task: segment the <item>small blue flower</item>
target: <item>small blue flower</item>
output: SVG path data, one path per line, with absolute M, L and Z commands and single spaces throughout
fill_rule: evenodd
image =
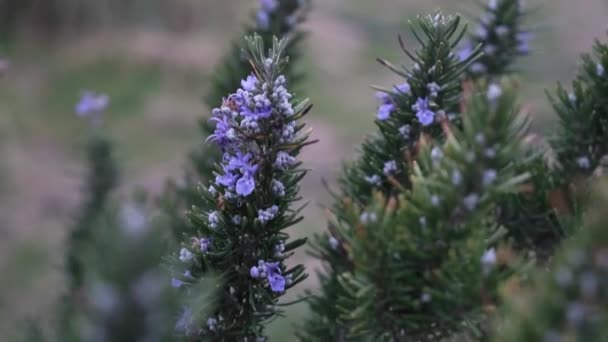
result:
M 363 212 L 360 216 L 360 222 L 364 224 L 372 223 L 377 221 L 377 217 L 376 213 L 372 212 L 371 213 L 365 212 Z
M 79 102 L 77 104 L 75 110 L 77 115 L 82 117 L 93 114 L 100 113 L 105 110 L 109 102 L 109 97 L 104 94 L 97 94 L 93 92 L 89 91 L 85 91 L 82 95 Z
M 215 229 L 217 228 L 220 221 L 219 213 L 216 211 L 212 211 L 214 212 L 209 213 L 208 217 L 209 227 L 213 229 Z
M 172 278 L 171 281 L 171 286 L 174 288 L 179 288 L 184 285 L 184 282 L 176 278 Z
M 199 241 L 199 245 L 202 253 L 206 253 L 209 251 L 212 240 L 209 238 L 201 238 Z
M 399 129 L 400 134 L 406 139 L 408 139 L 410 138 L 411 130 L 411 125 L 408 124 L 401 126 Z
M 296 162 L 295 158 L 283 151 L 278 151 L 276 159 L 274 163 L 275 167 L 279 168 L 280 169 L 285 170 L 291 166 Z
M 258 10 L 256 15 L 257 23 L 260 29 L 264 30 L 268 30 L 270 26 L 270 17 L 268 13 L 267 12 L 260 9 L 261 10 Z
M 375 174 L 370 176 L 365 176 L 365 180 L 370 184 L 376 186 L 380 186 L 382 182 L 380 176 L 379 176 Z
M 260 224 L 265 224 L 273 219 L 274 219 L 278 212 L 278 206 L 274 205 L 269 208 L 265 210 L 258 210 L 258 220 L 262 223 Z
M 235 189 L 237 194 L 243 196 L 248 196 L 254 191 L 255 187 L 255 180 L 251 176 L 247 174 L 238 179 Z
M 492 103 L 498 100 L 502 95 L 502 89 L 498 84 L 494 83 L 493 83 L 489 85 L 487 93 L 487 97 L 488 101 Z
M 281 274 L 278 261 L 273 263 L 266 263 L 267 279 L 273 292 L 283 292 L 285 289 L 286 282 L 284 277 Z
M 489 0 L 488 3 L 488 9 L 492 11 L 495 11 L 497 8 L 498 0 Z
M 218 320 L 213 317 L 209 317 L 206 323 L 209 331 L 216 331 L 217 327 Z
M 480 39 L 486 39 L 488 35 L 488 33 L 487 28 L 483 25 L 478 25 L 475 31 L 476 36 Z
M 602 77 L 603 77 L 605 73 L 605 69 L 603 65 L 599 63 L 598 63 L 596 67 L 596 70 L 597 76 Z
M 463 202 L 464 202 L 465 207 L 470 211 L 472 211 L 476 208 L 479 201 L 479 196 L 473 192 L 465 197 Z
M 427 89 L 429 90 L 431 98 L 432 97 L 436 97 L 438 96 L 438 92 L 441 90 L 441 86 L 434 82 L 430 82 L 432 83 L 427 84 Z
M 505 37 L 509 32 L 509 28 L 505 25 L 500 25 L 495 28 L 495 30 L 496 34 L 500 37 Z
M 471 64 L 470 68 L 471 72 L 475 73 L 476 74 L 482 74 L 486 72 L 487 70 L 487 68 L 483 63 L 479 62 L 474 62 L 476 63 Z
M 395 105 L 391 103 L 386 103 L 388 104 L 383 104 L 378 107 L 377 118 L 382 121 L 387 120 L 390 116 L 391 112 L 395 109 Z
M 484 186 L 490 185 L 492 183 L 496 180 L 497 176 L 497 171 L 494 169 L 488 169 L 484 171 L 482 178 L 482 182 Z
M 273 12 L 278 8 L 279 4 L 277 0 L 259 0 L 260 6 L 262 10 L 271 13 L 269 12 Z
M 431 159 L 436 163 L 440 161 L 443 157 L 443 153 L 440 147 L 435 146 L 431 151 Z
M 259 278 L 260 274 L 260 272 L 257 266 L 252 266 L 250 270 L 250 276 L 255 279 Z
M 523 31 L 518 33 L 517 32 L 516 38 L 517 44 L 518 42 L 517 51 L 521 54 L 528 54 L 530 50 L 529 43 L 533 38 L 533 34 L 531 32 Z
M 188 249 L 184 248 L 180 249 L 179 260 L 183 262 L 187 262 L 193 259 L 193 255 Z
M 280 197 L 283 197 L 285 194 L 285 188 L 283 183 L 277 180 L 273 180 L 272 183 L 272 190 L 274 194 Z
M 331 236 L 330 236 L 328 240 L 330 246 L 332 250 L 336 250 L 338 247 L 339 246 L 339 242 L 335 237 Z
M 581 156 L 583 157 L 579 157 L 576 161 L 578 165 L 581 169 L 588 169 L 592 166 L 591 165 L 589 158 L 586 156 Z
M 248 91 L 250 92 L 255 90 L 258 83 L 258 81 L 255 75 L 249 75 L 245 80 L 241 80 L 241 85 L 243 89 L 243 90 Z
M 396 172 L 398 168 L 396 161 L 392 160 L 390 161 L 385 162 L 383 169 L 383 173 L 386 175 L 390 175 Z
M 429 102 L 428 98 L 418 98 L 417 102 L 411 108 L 416 111 L 416 115 L 419 121 L 423 126 L 427 126 L 433 123 L 435 114 L 432 110 L 429 109 Z
M 191 309 L 186 307 L 183 307 L 175 326 L 175 330 L 179 332 L 183 333 L 187 335 L 189 334 L 192 328 L 194 321 L 194 317 L 193 313 Z
M 466 40 L 462 45 L 458 51 L 458 60 L 462 62 L 466 60 L 472 55 L 473 51 L 473 46 L 471 42 L 471 41 Z
M 407 82 L 405 82 L 401 84 L 395 86 L 395 88 L 399 93 L 406 94 L 410 94 L 411 92 L 411 87 L 409 83 Z
M 223 175 L 220 175 L 216 176 L 215 182 L 217 185 L 221 185 L 225 187 L 229 188 L 233 187 L 238 178 L 239 177 L 235 174 L 231 172 L 227 172 Z

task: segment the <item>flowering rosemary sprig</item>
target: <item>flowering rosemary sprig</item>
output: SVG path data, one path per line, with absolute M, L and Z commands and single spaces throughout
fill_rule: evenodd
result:
M 221 107 L 214 109 L 212 120 L 216 122 L 216 129 L 209 139 L 221 148 L 224 154 L 217 167 L 216 178 L 202 193 L 204 205 L 194 208 L 190 216 L 199 233 L 183 246 L 179 253 L 178 274 L 187 273 L 175 286 L 187 288 L 191 279 L 203 278 L 212 270 L 222 275 L 225 283 L 218 293 L 218 309 L 199 327 L 188 327 L 187 334 L 198 339 L 224 340 L 228 338 L 249 339 L 264 338 L 264 323 L 279 313 L 278 300 L 287 290 L 303 280 L 307 276 L 302 265 L 288 267 L 286 261 L 296 248 L 304 244 L 306 239 L 290 241 L 285 229 L 300 221 L 299 210 L 291 207 L 299 198 L 299 182 L 306 173 L 296 158 L 302 148 L 311 143 L 301 120 L 311 107 L 307 100 L 295 104 L 287 88 L 287 79 L 282 73 L 287 62 L 286 49 L 288 41 L 275 39 L 267 54 L 264 50 L 263 38 L 256 36 L 246 38 L 247 46 L 246 55 L 253 69 L 237 91 L 224 99 Z M 190 307 L 195 313 L 198 308 Z
M 337 276 L 346 271 L 355 272 L 352 257 L 344 245 L 353 238 L 355 231 L 346 228 L 340 222 L 353 222 L 352 207 L 365 208 L 371 200 L 373 193 L 379 191 L 388 197 L 394 196 L 411 187 L 411 163 L 417 157 L 422 135 L 441 139 L 443 132 L 442 126 L 450 122 L 456 125 L 460 124 L 459 116 L 461 95 L 460 77 L 467 67 L 479 57 L 479 51 L 474 51 L 466 60 L 460 60 L 453 50 L 467 30 L 460 23 L 460 17 L 444 16 L 438 12 L 433 15 L 419 18 L 410 26 L 421 47 L 412 53 L 406 48 L 400 39 L 402 49 L 412 61 L 412 67 L 398 67 L 384 60 L 379 61 L 404 79 L 402 83 L 389 88 L 379 88 L 378 97 L 381 101 L 377 111 L 376 122 L 379 132 L 365 140 L 361 148 L 361 155 L 357 161 L 346 166 L 340 180 L 340 193 L 334 195 L 335 203 L 331 212 L 337 222 L 330 222 L 329 233 L 315 236 L 312 255 L 328 263 L 326 270 L 321 275 L 321 292 L 310 299 L 311 308 L 314 313 L 306 324 L 302 334 L 305 339 L 315 340 L 321 336 L 330 339 L 339 339 L 344 333 L 338 318 L 340 314 L 337 303 Z
M 199 183 L 205 183 L 214 178 L 213 172 L 215 164 L 221 160 L 222 154 L 217 146 L 210 144 L 206 144 L 191 151 L 189 164 L 186 169 L 182 180 L 170 182 L 161 200 L 161 205 L 165 214 L 169 217 L 171 228 L 177 241 L 181 241 L 196 231 L 184 213 L 194 205 L 202 205 L 197 187 Z M 286 48 L 286 54 L 290 56 L 291 61 L 282 72 L 290 81 L 291 88 L 295 86 L 303 77 L 295 68 L 297 60 L 300 56 L 299 43 L 303 38 L 304 34 L 299 30 L 300 23 L 304 21 L 311 6 L 311 0 L 259 0 L 258 9 L 255 15 L 255 23 L 245 26 L 245 33 L 240 36 L 248 36 L 256 33 L 261 36 L 266 46 L 270 46 L 274 36 L 281 38 L 289 38 Z M 241 51 L 242 40 L 235 41 L 224 56 L 211 79 L 209 90 L 205 97 L 205 101 L 210 108 L 215 107 L 225 95 L 240 87 L 242 79 L 246 78 L 252 72 L 248 61 L 243 59 Z M 206 116 L 199 123 L 202 135 L 206 138 L 213 133 L 215 126 Z
M 483 56 L 469 66 L 467 76 L 474 79 L 481 77 L 496 78 L 511 72 L 517 57 L 527 55 L 531 52 L 529 44 L 532 38 L 532 32 L 524 26 L 524 20 L 529 13 L 524 10 L 523 0 L 489 0 L 484 7 L 485 13 L 476 19 L 477 25 L 475 29 L 461 45 L 458 55 L 463 60 L 469 57 L 477 46 L 482 46 Z
M 564 244 L 551 264 L 550 270 L 539 270 L 533 277 L 531 282 L 522 286 L 510 286 L 505 294 L 507 304 L 504 312 L 497 319 L 495 336 L 491 340 L 496 342 L 519 341 L 603 341 L 608 339 L 608 328 L 605 323 L 608 318 L 608 250 L 608 217 L 605 209 L 608 204 L 607 189 L 605 180 L 594 185 L 595 190 L 588 207 L 584 223 L 572 228 L 577 232 Z
M 414 169 L 411 192 L 403 192 L 400 199 L 381 196 L 367 206 L 360 208 L 353 206 L 347 218 L 335 224 L 344 226 L 339 230 L 355 232 L 339 246 L 352 262 L 355 271 L 339 274 L 338 306 L 341 311 L 340 320 L 349 337 L 373 340 L 416 341 L 433 340 L 461 333 L 476 335 L 485 319 L 485 310 L 495 304 L 499 284 L 513 273 L 514 260 L 505 257 L 504 248 L 493 249 L 502 234 L 493 220 L 493 209 L 496 201 L 502 194 L 514 191 L 529 175 L 516 173 L 511 162 L 521 154 L 520 143 L 528 123 L 516 119 L 517 111 L 513 94 L 501 85 L 491 83 L 484 91 L 474 95 L 463 116 L 463 129 L 445 126 L 448 141 L 444 144 L 424 147 Z
M 573 82 L 571 91 L 567 91 L 563 86 L 559 85 L 555 96 L 548 94 L 553 106 L 559 117 L 559 131 L 552 141 L 560 167 L 562 179 L 571 182 L 578 176 L 589 176 L 601 166 L 603 158 L 608 154 L 608 100 L 606 96 L 608 92 L 608 44 L 598 41 L 594 45 L 593 54 L 585 54 L 582 58 L 582 64 L 576 78 Z
M 84 198 L 83 204 L 78 213 L 77 218 L 69 233 L 66 264 L 70 289 L 75 292 L 82 284 L 84 270 L 80 258 L 80 254 L 90 238 L 91 227 L 105 208 L 109 194 L 116 186 L 118 182 L 118 170 L 112 152 L 112 144 L 107 138 L 103 136 L 98 128 L 102 121 L 102 116 L 109 102 L 108 95 L 84 92 L 75 109 L 77 116 L 85 118 L 92 128 L 92 132 L 87 143 L 87 177 L 83 188 Z

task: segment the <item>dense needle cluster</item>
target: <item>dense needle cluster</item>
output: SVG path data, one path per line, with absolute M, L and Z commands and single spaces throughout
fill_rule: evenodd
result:
M 176 287 L 187 288 L 192 280 L 204 277 L 212 270 L 222 274 L 225 284 L 218 294 L 218 309 L 212 316 L 203 318 L 199 327 L 193 318 L 191 326 L 180 320 L 177 329 L 190 336 L 223 340 L 228 336 L 239 336 L 243 338 L 263 338 L 263 323 L 277 314 L 276 300 L 290 288 L 305 278 L 303 266 L 288 267 L 285 261 L 294 249 L 303 244 L 305 240 L 290 241 L 282 230 L 299 221 L 298 212 L 290 206 L 298 199 L 298 182 L 305 174 L 296 158 L 301 148 L 306 145 L 308 136 L 299 120 L 306 114 L 310 107 L 306 101 L 295 104 L 287 88 L 287 78 L 280 73 L 288 59 L 284 56 L 287 40 L 275 40 L 269 52 L 265 53 L 261 37 L 247 38 L 248 48 L 245 52 L 253 68 L 252 74 L 242 80 L 240 89 L 225 98 L 221 106 L 212 111 L 216 129 L 208 139 L 222 149 L 224 155 L 218 165 L 215 179 L 203 192 L 204 204 L 194 209 L 190 216 L 199 233 L 184 244 L 179 253 L 178 276 L 172 281 Z M 196 316 L 196 307 L 186 308 L 186 315 Z

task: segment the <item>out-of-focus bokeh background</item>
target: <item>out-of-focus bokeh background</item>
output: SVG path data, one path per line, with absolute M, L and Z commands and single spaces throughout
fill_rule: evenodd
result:
M 105 128 L 114 141 L 122 172 L 123 192 L 128 192 L 136 185 L 142 185 L 152 193 L 161 193 L 166 177 L 179 177 L 188 151 L 203 143 L 195 122 L 210 112 L 201 100 L 214 67 L 249 18 L 256 0 L 0 0 L 0 57 L 10 61 L 9 69 L 0 82 L 0 332 L 5 332 L 25 314 L 44 315 L 63 289 L 62 275 L 63 245 L 67 228 L 79 200 L 88 127 L 74 116 L 74 105 L 83 89 L 110 94 L 111 102 L 105 118 Z M 352 157 L 364 134 L 372 130 L 375 104 L 370 84 L 390 85 L 396 82 L 394 75 L 374 61 L 377 55 L 402 64 L 407 62 L 397 43 L 397 33 L 407 33 L 406 21 L 421 13 L 428 13 L 439 7 L 448 13 L 459 12 L 470 18 L 480 13 L 474 0 L 317 0 L 305 28 L 309 33 L 305 46 L 304 68 L 308 79 L 300 89 L 316 104 L 310 119 L 320 142 L 305 153 L 306 165 L 313 170 L 305 182 L 304 197 L 314 203 L 327 203 L 328 197 L 320 179 L 334 180 L 342 161 Z M 538 0 L 529 2 L 542 6 L 528 21 L 536 31 L 531 56 L 520 60 L 522 100 L 533 116 L 535 130 L 551 134 L 554 118 L 544 94 L 546 88 L 552 89 L 558 80 L 567 81 L 573 76 L 579 53 L 589 50 L 595 36 L 605 40 L 608 27 L 608 2 L 604 0 Z M 298 236 L 310 235 L 324 227 L 322 210 L 311 204 L 305 221 L 293 231 Z M 275 322 L 271 334 L 278 338 L 291 336 L 291 324 L 305 313 L 306 305 L 291 308 L 289 317 Z M 303 252 L 295 257 L 316 268 Z M 312 278 L 304 287 L 314 287 L 316 279 Z

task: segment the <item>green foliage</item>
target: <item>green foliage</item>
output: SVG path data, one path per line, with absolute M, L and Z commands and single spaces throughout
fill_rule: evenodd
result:
M 305 244 L 306 239 L 291 240 L 284 230 L 301 221 L 300 208 L 293 208 L 294 203 L 299 201 L 299 183 L 306 173 L 296 158 L 302 148 L 310 143 L 302 119 L 311 107 L 306 100 L 300 102 L 288 101 L 291 97 L 283 85 L 287 78 L 281 74 L 287 61 L 288 41 L 275 39 L 269 52 L 264 51 L 263 39 L 258 35 L 247 39 L 246 54 L 256 81 L 226 98 L 221 107 L 213 110 L 218 127 L 212 137 L 225 151 L 222 161 L 215 166 L 216 181 L 208 183 L 210 187 L 201 190 L 201 204 L 188 214 L 197 231 L 182 246 L 178 260 L 173 261 L 174 272 L 180 275 L 185 272 L 194 279 L 206 278 L 211 271 L 220 274 L 224 282 L 217 295 L 217 309 L 205 320 L 206 324 L 183 327 L 186 335 L 195 340 L 238 340 L 264 338 L 264 325 L 282 312 L 278 302 L 285 292 L 306 278 L 303 265 L 288 267 L 285 263 L 295 249 Z M 251 112 L 255 106 L 254 99 L 270 103 L 267 113 L 257 116 Z M 184 292 L 190 292 L 190 281 L 184 277 Z M 193 303 L 188 306 L 196 314 L 201 310 Z M 245 191 L 243 184 L 252 184 Z M 239 180 L 233 177 L 237 173 Z
M 82 264 L 81 255 L 82 251 L 87 248 L 91 238 L 92 226 L 99 216 L 104 210 L 110 193 L 117 185 L 117 169 L 112 154 L 112 146 L 109 140 L 100 134 L 93 134 L 87 144 L 87 170 L 88 174 L 84 185 L 83 192 L 84 200 L 81 208 L 79 209 L 77 218 L 69 233 L 66 264 L 68 273 L 68 282 L 71 290 L 77 290 L 82 284 L 85 270 Z
M 498 219 L 509 231 L 509 235 L 518 249 L 532 251 L 541 262 L 551 257 L 563 238 L 569 236 L 572 232 L 571 228 L 578 218 L 581 210 L 580 201 L 586 196 L 585 183 L 594 172 L 601 173 L 602 161 L 608 150 L 605 137 L 607 131 L 608 105 L 604 94 L 608 93 L 608 76 L 604 71 L 608 66 L 608 46 L 597 41 L 594 48 L 594 55 L 584 55 L 580 71 L 572 85 L 572 91 L 568 92 L 562 85 L 558 86 L 556 95 L 548 95 L 559 118 L 559 130 L 550 140 L 551 153 L 555 155 L 555 161 L 550 163 L 542 159 L 542 153 L 529 152 L 538 155 L 529 163 L 518 166 L 532 173 L 530 184 L 532 191 L 507 197 L 502 204 Z
M 516 120 L 517 111 L 513 94 L 508 92 L 494 100 L 487 100 L 486 92 L 473 95 L 470 106 L 463 115 L 463 129 L 447 132 L 449 137 L 443 148 L 427 148 L 422 152 L 412 176 L 412 188 L 396 206 L 375 202 L 365 208 L 354 208 L 353 221 L 342 223 L 345 231 L 356 231 L 354 237 L 346 243 L 356 272 L 340 274 L 339 279 L 342 289 L 338 302 L 341 312 L 340 319 L 352 335 L 367 340 L 433 340 L 464 331 L 477 339 L 484 335 L 483 326 L 485 311 L 496 304 L 498 286 L 514 272 L 515 260 L 508 259 L 508 248 L 500 246 L 497 251 L 492 247 L 503 233 L 492 220 L 494 204 L 503 193 L 514 192 L 529 175 L 516 173 L 511 161 L 521 155 L 520 142 L 526 128 L 525 121 Z
M 555 200 L 559 193 L 556 188 L 556 177 L 546 157 L 550 152 L 548 148 L 537 142 L 538 138 L 527 137 L 526 158 L 513 161 L 520 172 L 529 172 L 531 177 L 526 186 L 529 190 L 505 195 L 501 200 L 499 208 L 496 212 L 498 222 L 507 229 L 507 236 L 517 250 L 528 252 L 538 260 L 546 260 L 552 255 L 555 248 L 567 233 L 562 222 L 567 217 L 558 215 L 555 209 Z M 477 25 L 462 45 L 459 54 L 461 58 L 467 57 L 475 46 L 480 46 L 484 54 L 467 69 L 467 78 L 492 80 L 516 70 L 515 66 L 518 58 L 529 54 L 530 50 L 529 42 L 532 38 L 532 32 L 526 28 L 526 22 L 532 12 L 525 9 L 522 0 L 497 0 L 489 1 L 483 5 L 484 13 L 476 19 Z
M 559 117 L 559 131 L 551 142 L 556 152 L 558 161 L 560 165 L 560 179 L 566 182 L 571 182 L 574 178 L 582 176 L 589 176 L 601 166 L 602 160 L 608 152 L 608 143 L 606 137 L 608 130 L 608 73 L 608 45 L 597 40 L 593 49 L 593 54 L 585 54 L 582 58 L 582 64 L 569 92 L 560 84 L 555 95 L 549 95 L 555 110 Z
M 327 262 L 325 271 L 319 275 L 321 282 L 320 294 L 310 299 L 313 314 L 304 329 L 309 339 L 314 340 L 320 336 L 328 340 L 337 339 L 345 333 L 338 323 L 340 313 L 336 304 L 336 294 L 342 291 L 336 287 L 338 283 L 336 277 L 343 272 L 353 270 L 352 262 L 344 249 L 335 247 L 353 238 L 354 231 L 340 226 L 344 221 L 348 227 L 355 218 L 350 214 L 353 204 L 362 209 L 368 205 L 374 191 L 381 191 L 384 196 L 395 196 L 411 186 L 411 164 L 421 147 L 422 137 L 442 138 L 442 126 L 451 121 L 456 125 L 460 125 L 459 106 L 461 95 L 460 77 L 466 68 L 480 55 L 475 50 L 467 59 L 460 61 L 452 51 L 466 32 L 466 27 L 460 26 L 460 17 L 445 17 L 440 13 L 415 20 L 410 26 L 421 47 L 417 51 L 411 52 L 402 47 L 407 56 L 412 59 L 413 67 L 397 67 L 384 60 L 379 61 L 407 81 L 390 89 L 381 89 L 380 97 L 384 104 L 393 104 L 394 108 L 387 119 L 380 117 L 376 121 L 379 132 L 365 140 L 362 146 L 359 159 L 346 167 L 340 179 L 340 193 L 335 195 L 335 204 L 332 211 L 336 218 L 337 224 L 330 223 L 329 228 L 330 233 L 316 236 L 313 245 L 313 256 Z M 430 98 L 430 107 L 435 113 L 434 123 L 425 127 L 418 120 L 414 106 L 419 98 Z M 385 167 L 392 162 L 396 166 L 394 171 L 385 174 Z M 432 84 L 438 85 L 438 89 L 433 89 Z
M 95 222 L 91 223 L 91 239 L 82 252 L 82 265 L 87 269 L 81 287 L 67 298 L 59 313 L 63 329 L 59 332 L 58 341 L 85 341 L 96 340 L 119 341 L 133 341 L 150 338 L 160 341 L 173 341 L 175 320 L 179 305 L 176 291 L 170 286 L 171 282 L 166 272 L 159 267 L 166 249 L 166 242 L 161 228 L 155 225 L 150 214 L 150 207 L 142 195 L 138 195 L 133 201 L 118 201 L 103 212 Z M 211 293 L 207 282 L 207 294 Z
M 608 318 L 608 240 L 608 217 L 605 211 L 608 201 L 606 184 L 601 182 L 593 199 L 584 224 L 576 228 L 577 232 L 561 249 L 552 264 L 550 271 L 539 271 L 532 280 L 530 285 L 523 288 L 512 286 L 507 298 L 509 304 L 497 324 L 497 332 L 492 341 L 603 341 L 608 339 L 608 329 L 605 323 Z
M 215 164 L 221 159 L 221 152 L 216 146 L 207 143 L 191 151 L 189 163 L 182 178 L 178 181 L 170 181 L 164 195 L 161 199 L 161 204 L 166 214 L 171 219 L 170 225 L 175 237 L 179 241 L 195 232 L 195 227 L 191 225 L 184 213 L 194 205 L 198 206 L 202 205 L 200 193 L 197 188 L 199 184 L 204 184 L 214 177 L 213 173 Z M 284 74 L 296 88 L 302 78 L 302 74 L 296 70 L 297 62 L 300 56 L 299 45 L 304 36 L 297 28 L 304 19 L 310 8 L 310 0 L 278 0 L 278 7 L 269 16 L 268 27 L 262 27 L 259 21 L 254 25 L 246 25 L 243 36 L 247 36 L 256 33 L 261 36 L 266 46 L 270 46 L 274 36 L 289 38 L 286 53 L 292 60 L 286 67 Z M 223 97 L 241 86 L 241 80 L 245 79 L 251 72 L 251 66 L 247 60 L 243 58 L 241 50 L 244 42 L 240 39 L 233 43 L 231 47 L 221 60 L 216 72 L 211 79 L 208 92 L 205 97 L 205 102 L 209 108 L 213 108 L 221 104 Z M 213 132 L 214 126 L 207 116 L 199 120 L 199 126 L 204 140 Z

